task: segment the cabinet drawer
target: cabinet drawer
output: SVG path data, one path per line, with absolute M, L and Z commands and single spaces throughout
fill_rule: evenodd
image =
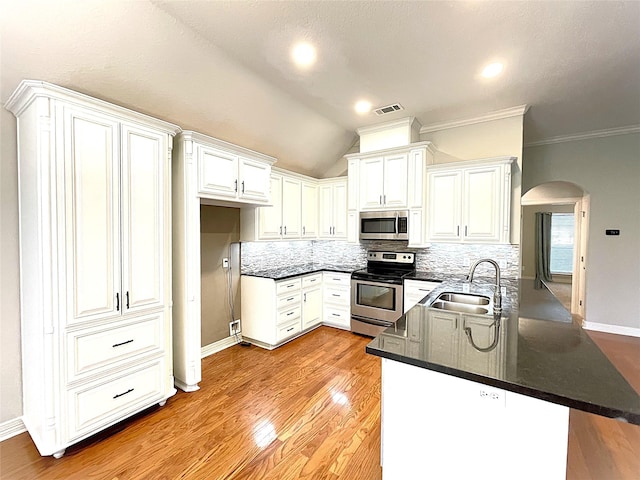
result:
M 423 281 L 411 280 L 404 280 L 404 293 L 417 296 L 422 294 L 421 298 L 425 296 L 434 289 L 440 286 L 440 283 Z
M 280 296 L 278 296 L 277 301 L 277 309 L 292 308 L 295 306 L 299 306 L 301 301 L 301 295 L 299 291 L 294 293 L 290 293 Z
M 316 274 L 314 275 L 310 275 L 302 278 L 302 288 L 307 288 L 316 286 L 321 285 L 322 281 L 322 274 Z
M 295 278 L 289 280 L 281 281 L 276 283 L 276 294 L 281 295 L 286 293 L 300 290 L 301 286 L 301 278 Z
M 112 376 L 98 383 L 94 383 L 88 386 L 79 387 L 68 392 L 69 432 L 69 438 L 73 439 L 91 432 L 112 422 L 120 420 L 129 414 L 147 407 L 165 398 L 164 392 L 166 388 L 165 382 L 166 378 L 164 360 L 160 359 L 154 363 L 133 369 L 120 375 Z
M 300 333 L 301 329 L 300 320 L 298 319 L 297 321 L 288 323 L 280 326 L 278 326 L 276 336 L 276 342 L 279 343 L 279 342 L 297 334 Z
M 350 286 L 351 276 L 350 274 L 342 273 L 324 272 L 323 276 L 323 280 L 324 284 L 329 285 L 337 285 Z
M 285 310 L 278 313 L 278 317 L 277 324 L 280 325 L 288 322 L 294 319 L 299 319 L 301 315 L 301 309 L 299 305 L 291 309 Z
M 72 332 L 67 334 L 68 344 L 68 380 L 72 381 L 93 371 L 132 357 L 145 354 L 160 353 L 164 347 L 163 311 L 137 320 L 132 323 L 124 324 L 120 323 L 116 326 L 104 327 Z
M 332 307 L 325 307 L 324 312 L 324 319 L 325 323 L 347 329 L 350 329 L 350 308 Z
M 346 306 L 350 306 L 350 290 L 342 287 L 326 287 L 324 290 L 324 302 L 329 303 Z

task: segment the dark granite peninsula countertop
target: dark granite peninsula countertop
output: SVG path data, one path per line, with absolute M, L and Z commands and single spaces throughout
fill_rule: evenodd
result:
M 503 281 L 503 309 L 500 315 L 483 315 L 460 313 L 427 307 L 443 292 L 461 292 L 465 289 L 492 298 L 492 287 L 478 278 L 470 286 L 459 281 L 446 281 L 400 318 L 396 326 L 389 328 L 369 343 L 365 350 L 370 354 L 484 384 L 573 408 L 640 425 L 640 397 L 582 328 L 572 323 L 570 315 L 559 303 L 540 298 L 541 293 L 533 289 L 532 281 Z
M 298 276 L 319 272 L 326 271 L 342 273 L 351 273 L 361 267 L 328 264 L 308 263 L 310 264 L 294 265 L 285 265 L 275 268 L 266 270 L 246 272 L 242 272 L 242 275 L 261 277 L 276 280 L 282 280 Z

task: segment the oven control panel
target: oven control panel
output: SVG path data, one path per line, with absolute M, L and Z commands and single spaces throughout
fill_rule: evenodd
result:
M 368 254 L 368 261 L 382 262 L 405 263 L 412 264 L 415 260 L 415 254 L 411 252 L 391 252 L 373 251 L 369 251 Z

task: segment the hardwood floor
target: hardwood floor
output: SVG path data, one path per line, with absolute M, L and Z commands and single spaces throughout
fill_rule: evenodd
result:
M 327 327 L 321 328 L 272 352 L 255 347 L 235 346 L 204 359 L 202 390 L 188 394 L 180 392 L 163 407 L 151 409 L 80 445 L 70 447 L 61 460 L 40 456 L 26 432 L 0 444 L 0 478 L 4 480 L 25 479 L 103 479 L 107 480 L 150 479 L 323 479 L 380 480 L 380 359 L 363 352 L 368 339 Z M 630 480 L 639 478 L 640 427 L 577 411 L 571 410 L 567 478 L 571 480 Z M 639 362 L 640 340 L 598 333 L 594 338 L 637 389 L 640 382 Z

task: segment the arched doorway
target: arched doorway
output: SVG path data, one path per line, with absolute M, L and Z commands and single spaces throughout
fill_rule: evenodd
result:
M 583 188 L 570 182 L 556 181 L 538 185 L 530 189 L 522 196 L 521 203 L 521 276 L 525 278 L 531 275 L 531 261 L 532 229 L 527 227 L 526 223 L 531 221 L 531 214 L 536 211 L 554 213 L 559 217 L 563 215 L 572 215 L 573 227 L 573 255 L 571 273 L 565 272 L 556 276 L 571 283 L 571 293 L 570 310 L 572 314 L 579 315 L 584 323 L 586 316 L 586 296 L 585 275 L 587 263 L 587 248 L 589 209 L 589 195 Z

